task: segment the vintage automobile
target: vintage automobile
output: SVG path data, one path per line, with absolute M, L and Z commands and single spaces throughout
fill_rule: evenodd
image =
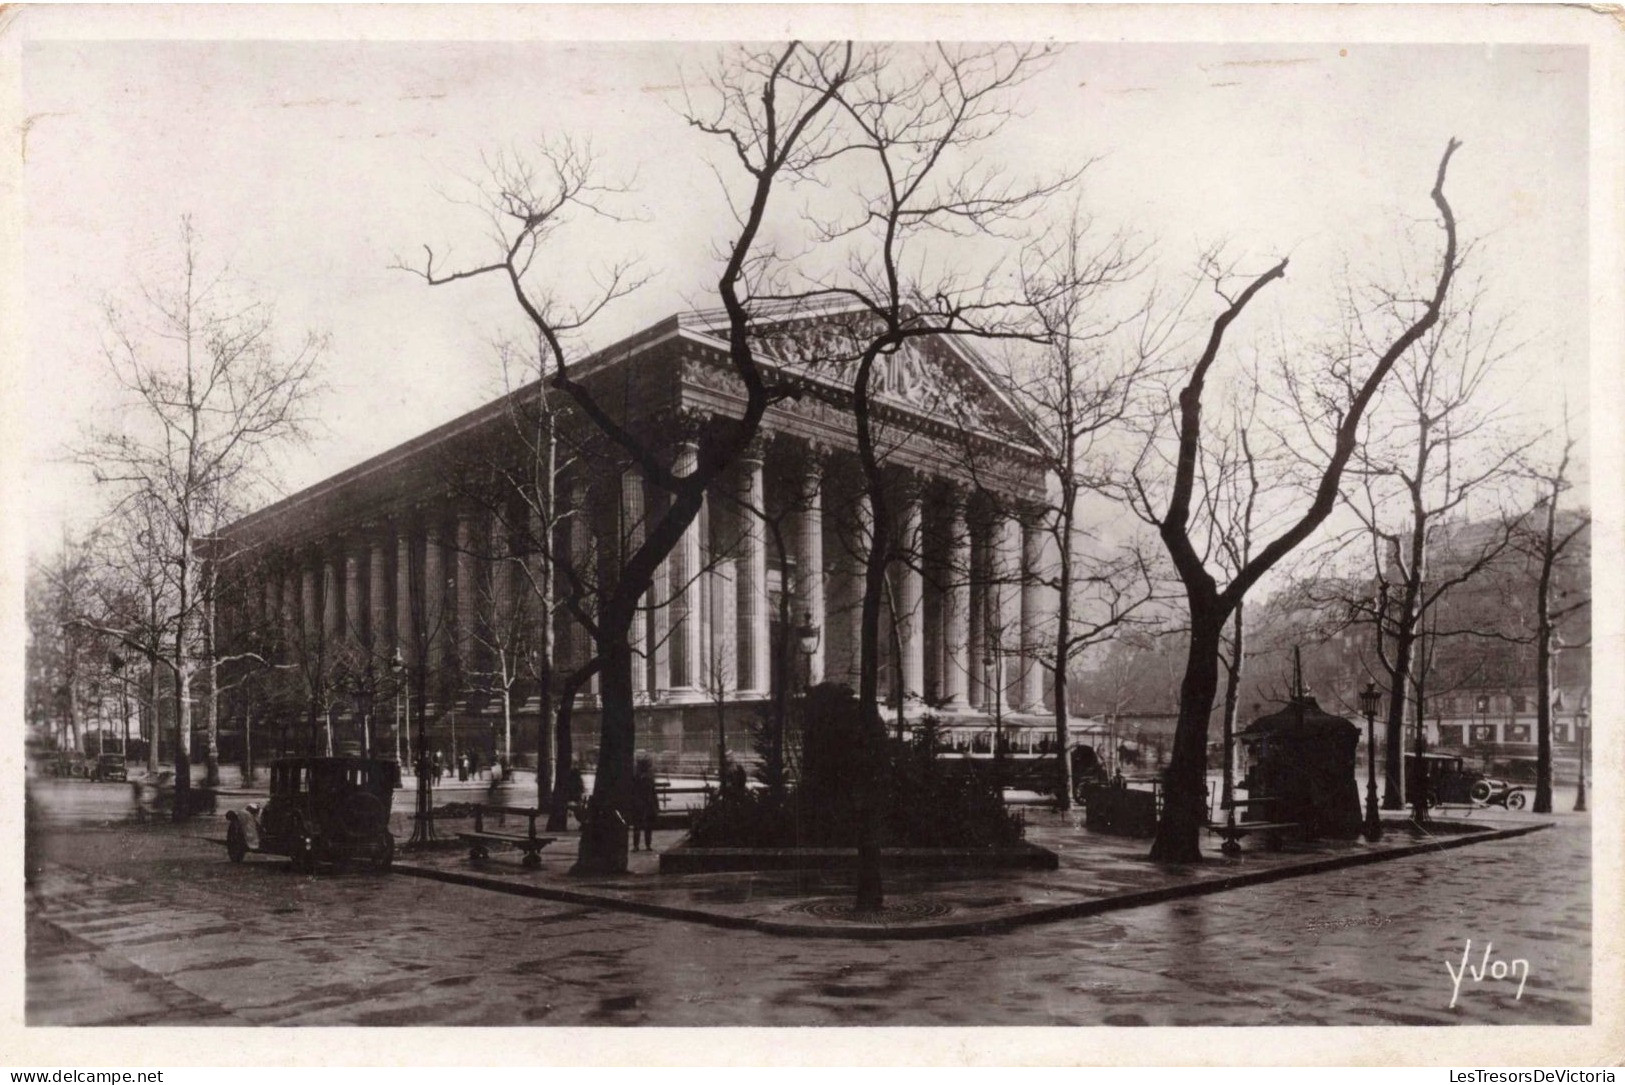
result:
M 1493 777 L 1485 777 L 1474 783 L 1471 794 L 1474 801 L 1488 805 L 1500 805 L 1512 810 L 1523 810 L 1530 801 L 1528 791 L 1520 784 Z
M 400 784 L 400 766 L 392 760 L 354 756 L 300 756 L 274 760 L 270 770 L 270 794 L 266 804 L 247 804 L 244 814 L 228 811 L 226 846 L 230 861 L 239 863 L 251 852 L 288 856 L 297 870 L 313 873 L 318 863 L 342 863 L 359 859 L 385 870 L 392 864 L 395 844 L 389 825 L 393 793 Z
M 91 772 L 91 779 L 98 782 L 107 781 L 127 781 L 127 770 L 123 753 L 103 753 L 98 757 L 95 765 Z
M 49 773 L 55 777 L 80 779 L 90 778 L 92 771 L 91 765 L 87 758 L 80 754 L 72 752 L 58 752 L 52 759 L 49 766 Z
M 1491 760 L 1488 765 L 1486 771 L 1489 776 L 1515 784 L 1534 785 L 1538 783 L 1538 758 L 1523 756 L 1508 756 Z
M 1524 809 L 1529 797 L 1521 785 L 1490 777 L 1480 772 L 1466 768 L 1463 756 L 1443 753 L 1424 753 L 1421 764 L 1425 767 L 1427 805 L 1501 805 L 1514 810 Z M 1405 759 L 1407 794 L 1413 794 L 1423 783 L 1415 753 L 1406 753 Z

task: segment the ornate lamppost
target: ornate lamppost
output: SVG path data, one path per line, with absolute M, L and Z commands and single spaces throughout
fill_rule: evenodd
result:
M 1575 716 L 1579 747 L 1578 770 L 1578 784 L 1575 804 L 1573 808 L 1575 812 L 1583 812 L 1587 811 L 1585 772 L 1586 741 L 1589 721 L 1589 714 L 1583 701 Z
M 1381 703 L 1381 695 L 1374 681 L 1370 681 L 1360 695 L 1361 708 L 1367 723 L 1368 763 L 1368 777 L 1366 794 L 1364 836 L 1367 841 L 1374 843 L 1382 838 L 1382 828 L 1378 805 L 1375 770 L 1374 720 Z

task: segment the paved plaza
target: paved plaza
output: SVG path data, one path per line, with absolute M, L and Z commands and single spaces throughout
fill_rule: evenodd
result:
M 677 1025 L 1047 1025 L 1580 1024 L 1590 1020 L 1589 819 L 1557 813 L 1548 829 L 1510 838 L 999 932 L 913 940 L 810 937 L 740 930 L 407 876 L 354 872 L 300 877 L 281 860 L 253 858 L 236 867 L 208 837 L 221 835 L 220 818 L 204 818 L 180 828 L 46 806 L 37 842 L 43 860 L 28 897 L 27 1016 L 30 1024 Z M 1470 938 L 1475 969 L 1486 942 L 1495 960 L 1528 961 L 1527 983 L 1452 978 Z M 1098 844 L 1057 821 L 1043 827 L 1035 814 L 1035 841 L 1072 841 L 1052 888 L 1090 868 L 1077 854 Z M 752 891 L 751 875 L 684 876 L 682 893 L 736 903 Z M 967 901 L 965 885 L 893 877 L 890 902 Z M 1025 891 L 1038 875 L 989 875 L 973 880 L 989 908 Z M 1117 843 L 1127 856 L 1107 865 L 1155 878 L 1157 868 L 1130 857 L 1141 845 Z M 632 887 L 665 881 L 641 855 L 625 883 Z M 557 870 L 563 850 L 532 878 L 544 884 L 580 887 Z M 468 872 L 469 862 L 448 849 L 431 862 Z

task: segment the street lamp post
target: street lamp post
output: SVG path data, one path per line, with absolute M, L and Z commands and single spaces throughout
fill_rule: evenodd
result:
M 1576 713 L 1576 727 L 1579 746 L 1578 771 L 1578 782 L 1576 800 L 1573 808 L 1575 812 L 1583 812 L 1587 811 L 1585 772 L 1586 739 L 1588 728 L 1588 712 L 1583 703 Z
M 1382 839 L 1382 831 L 1375 778 L 1374 720 L 1381 704 L 1381 696 L 1374 681 L 1370 681 L 1360 695 L 1361 707 L 1367 721 L 1368 765 L 1364 833 L 1366 841 L 1374 843 Z

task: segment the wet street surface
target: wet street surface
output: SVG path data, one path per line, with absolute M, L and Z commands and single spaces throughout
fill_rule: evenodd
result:
M 220 1024 L 479 1025 L 1008 1025 L 1583 1024 L 1590 1020 L 1589 821 L 1560 813 L 1555 828 L 1532 835 L 1005 933 L 935 940 L 859 942 L 774 936 L 497 894 L 483 889 L 365 871 L 298 876 L 281 860 L 254 858 L 234 866 L 208 837 L 224 834 L 219 817 L 184 826 L 125 821 L 108 786 L 52 805 L 37 834 L 39 871 L 27 899 L 27 1020 L 31 1025 Z M 1512 961 L 1529 962 L 1521 995 Z

